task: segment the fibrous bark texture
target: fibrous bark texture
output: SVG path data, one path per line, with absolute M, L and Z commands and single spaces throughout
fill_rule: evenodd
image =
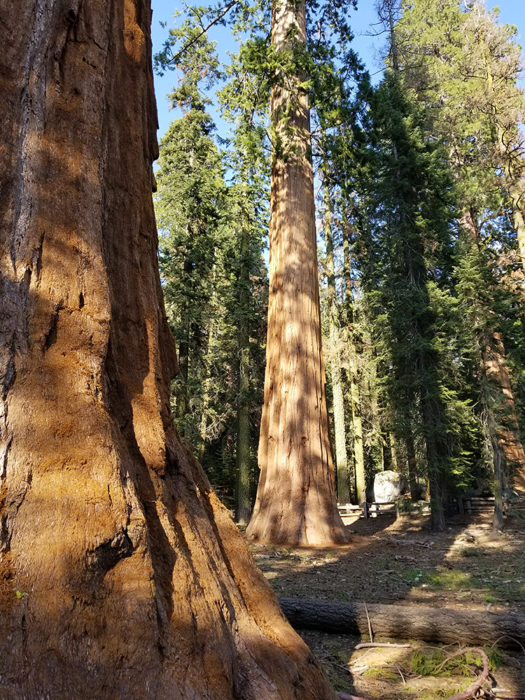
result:
M 0 378 L 0 697 L 5 698 L 311 698 L 333 698 L 333 693 L 307 649 L 284 620 L 271 593 L 195 460 L 181 448 L 168 413 L 168 386 L 176 367 L 174 347 L 164 316 L 156 260 L 156 236 L 151 196 L 156 120 L 152 83 L 149 29 L 151 17 L 148 0 L 2 0 L 0 24 L 5 41 L 0 58 Z
M 263 542 L 299 545 L 345 542 L 348 537 L 337 510 L 334 470 L 330 443 L 326 402 L 324 369 L 321 352 L 320 319 L 312 166 L 310 160 L 309 110 L 307 96 L 300 88 L 300 76 L 287 74 L 272 90 L 271 109 L 274 146 L 271 182 L 270 264 L 268 328 L 264 403 L 262 416 L 258 458 L 261 471 L 255 507 L 247 532 L 249 538 Z M 292 0 L 277 0 L 273 8 L 272 43 L 277 52 L 305 46 L 305 6 Z
M 352 602 L 331 602 L 312 599 L 289 598 L 280 600 L 281 606 L 291 624 L 298 629 L 315 629 L 332 633 L 369 635 L 370 627 L 374 635 L 381 637 L 391 637 L 401 639 L 416 639 L 432 642 L 472 645 L 497 643 L 504 648 L 522 648 L 525 641 L 525 616 L 518 614 L 435 608 L 420 606 L 368 604 Z

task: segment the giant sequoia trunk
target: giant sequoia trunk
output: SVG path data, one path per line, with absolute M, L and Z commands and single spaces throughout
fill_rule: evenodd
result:
M 0 275 L 0 614 L 2 620 L 0 694 L 1 698 L 332 698 L 333 693 L 307 649 L 283 619 L 273 597 L 195 460 L 181 448 L 168 414 L 168 386 L 175 369 L 175 352 L 162 309 L 151 193 L 151 161 L 156 156 L 155 113 L 150 59 L 149 0 L 26 0 L 2 0 L 0 25 L 6 38 L 0 58 Z
M 292 545 L 325 544 L 347 541 L 348 536 L 337 511 L 334 471 L 329 436 L 323 363 L 321 353 L 320 320 L 312 166 L 310 160 L 309 110 L 307 96 L 301 88 L 301 75 L 282 74 L 272 92 L 271 110 L 274 145 L 271 188 L 270 272 L 268 329 L 264 403 L 259 446 L 260 479 L 254 511 L 246 534 L 254 540 Z M 305 44 L 305 3 L 292 0 L 277 0 L 273 8 L 272 43 L 277 53 L 284 52 L 289 63 L 291 49 L 298 53 Z

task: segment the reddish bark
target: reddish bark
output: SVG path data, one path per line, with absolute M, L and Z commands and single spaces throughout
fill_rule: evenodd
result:
M 151 17 L 148 0 L 36 0 L 24 2 L 4 0 L 0 8 L 0 27 L 8 40 L 0 56 L 0 320 L 0 612 L 2 619 L 0 697 L 135 698 L 334 698 L 333 692 L 305 646 L 284 620 L 273 596 L 195 460 L 181 446 L 169 417 L 168 386 L 176 367 L 174 346 L 164 317 L 157 266 L 151 164 L 157 153 L 149 29 Z
M 325 376 L 321 348 L 320 319 L 312 165 L 309 158 L 310 142 L 308 98 L 300 86 L 300 77 L 287 75 L 283 83 L 272 90 L 271 109 L 275 143 L 272 166 L 270 244 L 270 276 L 265 388 L 258 457 L 261 471 L 255 508 L 246 533 L 250 539 L 268 543 L 298 545 L 342 543 L 349 539 L 337 509 L 334 468 L 329 435 L 325 388 Z M 305 4 L 284 0 L 273 5 L 272 43 L 276 50 L 290 48 L 290 42 L 305 43 Z

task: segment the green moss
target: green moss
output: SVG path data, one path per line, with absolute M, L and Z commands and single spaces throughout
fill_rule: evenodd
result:
M 464 690 L 469 686 L 471 681 L 465 681 L 467 682 L 454 686 L 448 686 L 447 688 L 441 689 L 437 688 L 430 690 L 423 691 L 422 695 L 418 695 L 418 700 L 436 700 L 439 698 L 447 698 L 453 695 L 458 694 Z
M 425 584 L 431 588 L 437 589 L 460 590 L 475 587 L 479 587 L 480 582 L 468 573 L 459 570 L 427 572 L 413 569 L 405 570 L 404 577 L 406 581 L 415 585 Z
M 489 659 L 489 665 L 491 672 L 496 670 L 498 668 L 505 665 L 506 660 L 504 655 L 498 647 L 492 647 L 484 649 Z
M 412 655 L 410 661 L 410 666 L 413 673 L 423 676 L 436 676 L 438 669 L 445 659 L 445 655 L 441 651 L 437 650 L 427 653 L 418 649 Z M 438 674 L 442 676 L 450 675 L 450 673 L 443 670 Z
M 399 680 L 399 675 L 393 671 L 380 667 L 371 667 L 362 674 L 363 678 L 375 679 L 376 680 L 392 681 Z
M 472 677 L 473 673 L 473 666 L 480 668 L 483 666 L 481 655 L 471 650 L 466 650 L 462 655 L 452 658 L 448 658 L 450 655 L 440 650 L 434 650 L 427 652 L 420 650 L 416 650 L 412 655 L 410 661 L 411 670 L 416 674 L 422 676 L 441 677 L 458 676 Z M 505 661 L 501 653 L 497 648 L 491 648 L 484 651 L 489 659 L 489 665 L 492 672 Z
M 404 579 L 408 582 L 416 585 L 426 581 L 428 573 L 421 570 L 415 569 L 406 569 L 403 574 Z
M 459 590 L 472 587 L 476 585 L 476 582 L 472 580 L 470 574 L 460 571 L 447 571 L 445 572 L 437 572 L 431 575 L 428 582 L 431 587 L 452 590 Z

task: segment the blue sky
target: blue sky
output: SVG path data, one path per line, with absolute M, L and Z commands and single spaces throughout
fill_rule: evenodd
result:
M 374 38 L 366 35 L 374 30 L 371 24 L 377 21 L 374 6 L 374 0 L 358 0 L 358 9 L 352 12 L 352 25 L 355 36 L 354 48 L 366 65 L 371 74 L 381 70 L 381 62 L 379 51 L 383 41 L 382 37 Z M 160 26 L 160 22 L 168 22 L 168 27 L 173 25 L 173 13 L 182 8 L 181 0 L 152 0 L 153 14 L 152 32 L 153 48 L 154 53 L 160 50 L 169 30 Z M 518 29 L 521 45 L 525 45 L 525 0 L 487 0 L 486 4 L 490 8 L 499 7 L 501 23 L 515 24 Z M 167 128 L 170 122 L 176 116 L 169 109 L 169 104 L 166 96 L 172 88 L 176 81 L 176 76 L 174 72 L 169 71 L 161 78 L 155 75 L 155 87 L 159 119 L 159 140 Z M 220 28 L 212 37 L 219 42 L 219 50 L 230 51 L 236 50 L 229 37 L 229 29 Z M 205 0 L 200 0 L 199 4 L 205 4 Z

